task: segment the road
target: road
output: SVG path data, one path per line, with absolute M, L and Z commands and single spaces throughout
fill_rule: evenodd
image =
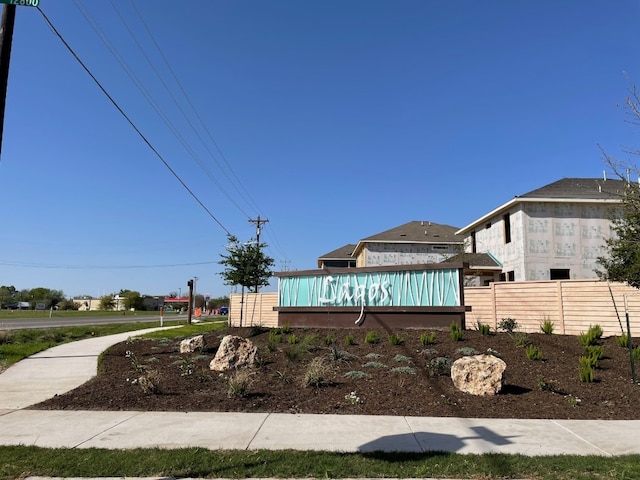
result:
M 67 326 L 96 325 L 100 325 L 120 323 L 156 322 L 160 325 L 160 315 L 145 315 L 141 316 L 129 315 L 124 316 L 120 315 L 114 315 L 112 316 L 103 316 L 99 317 L 95 316 L 77 317 L 28 318 L 10 319 L 4 318 L 0 320 L 0 330 L 30 329 L 37 328 L 51 328 Z M 187 314 L 180 315 L 173 313 L 164 316 L 164 321 L 184 320 L 186 322 Z

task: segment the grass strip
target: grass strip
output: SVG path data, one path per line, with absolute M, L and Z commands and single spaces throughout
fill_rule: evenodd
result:
M 254 478 L 423 478 L 518 478 L 560 480 L 615 479 L 619 480 L 640 478 L 640 454 L 614 457 L 592 456 L 554 456 L 534 457 L 500 454 L 466 455 L 439 452 L 419 453 L 345 453 L 283 450 L 279 451 L 215 451 L 199 448 L 169 450 L 159 449 L 111 450 L 99 449 L 48 449 L 30 446 L 0 446 L 0 480 L 32 476 L 73 477 L 135 477 Z

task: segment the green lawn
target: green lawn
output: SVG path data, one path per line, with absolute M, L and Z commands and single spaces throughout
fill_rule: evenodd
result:
M 30 318 L 47 318 L 51 315 L 52 318 L 96 317 L 101 317 L 122 315 L 127 316 L 159 316 L 159 311 L 137 311 L 133 312 L 129 311 L 122 312 L 114 311 L 80 311 L 68 310 L 70 311 L 56 310 L 52 311 L 48 310 L 12 310 L 2 309 L 0 312 L 0 320 L 5 319 Z M 164 316 L 169 317 L 176 314 L 173 312 L 165 312 Z
M 29 446 L 0 446 L 0 479 L 14 479 L 29 476 L 73 477 L 132 477 L 259 478 L 420 478 L 426 477 L 468 479 L 549 479 L 566 480 L 605 479 L 628 480 L 640 478 L 640 455 L 615 457 L 587 456 L 560 456 L 532 457 L 500 454 L 466 455 L 433 452 L 427 453 L 375 453 L 369 454 L 296 451 L 212 451 L 200 448 L 170 450 L 160 449 L 116 450 L 92 449 L 47 449 Z

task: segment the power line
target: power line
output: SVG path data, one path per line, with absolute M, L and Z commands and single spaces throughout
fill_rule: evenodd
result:
M 122 265 L 118 266 L 110 265 L 73 265 L 51 264 L 43 264 L 23 262 L 7 261 L 0 260 L 0 265 L 9 266 L 31 268 L 56 269 L 101 269 L 105 270 L 112 269 L 116 270 L 125 269 L 136 269 L 159 268 L 170 268 L 187 266 L 206 265 L 216 264 L 219 263 L 214 261 L 174 264 L 139 265 Z
M 37 9 L 54 33 L 85 71 L 89 75 L 99 88 L 112 104 L 131 126 L 150 149 L 187 191 L 205 211 L 227 234 L 231 235 L 230 231 L 224 226 L 202 202 L 197 196 L 186 184 L 140 130 L 119 105 L 107 91 L 61 35 L 40 7 L 38 5 Z
M 220 147 L 207 127 L 194 105 L 171 65 L 139 11 L 132 0 L 129 0 L 132 6 L 164 62 L 168 70 L 179 88 L 202 128 L 215 147 L 228 170 L 235 179 L 240 188 L 237 187 L 233 180 L 227 174 L 211 151 L 207 148 L 211 156 L 221 169 L 222 172 L 227 178 L 238 194 L 249 204 L 253 204 L 253 208 L 257 211 L 260 211 L 256 203 L 244 187 L 233 169 L 227 160 Z

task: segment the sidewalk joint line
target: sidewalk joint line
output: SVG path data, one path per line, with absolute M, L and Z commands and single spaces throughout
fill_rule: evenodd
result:
M 589 445 L 603 453 L 607 456 L 612 457 L 614 455 L 601 448 L 577 434 L 570 429 L 560 424 L 557 421 L 553 420 L 549 420 L 553 423 L 563 429 L 583 442 Z
M 271 413 L 267 413 L 267 414 L 260 424 L 251 438 L 247 444 L 245 450 L 249 450 L 252 443 L 255 439 L 269 417 L 270 417 Z
M 416 433 L 412 428 L 409 422 L 408 421 L 406 416 L 402 417 L 406 424 L 413 437 L 422 453 L 426 453 L 419 441 L 416 435 Z
M 116 423 L 86 439 L 75 445 L 69 448 L 75 449 L 86 443 L 107 432 L 144 413 L 145 412 L 134 412 L 134 414 L 129 416 L 126 418 Z

